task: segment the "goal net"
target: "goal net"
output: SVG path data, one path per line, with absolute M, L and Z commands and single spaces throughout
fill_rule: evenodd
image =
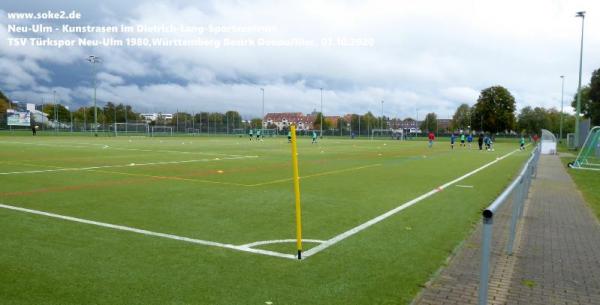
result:
M 169 126 L 152 126 L 151 129 L 151 135 L 152 137 L 161 136 L 173 136 L 173 127 Z
M 590 130 L 586 139 L 575 161 L 570 164 L 571 168 L 594 170 L 600 170 L 600 126 L 596 126 Z
M 263 137 L 268 137 L 266 136 L 272 137 L 277 135 L 277 129 L 263 129 L 263 134 L 262 132 Z
M 114 123 L 109 125 L 109 130 L 115 134 L 115 135 L 126 134 L 147 135 L 149 132 L 149 125 L 146 123 Z
M 200 135 L 200 129 L 192 128 L 186 128 L 186 133 L 191 136 Z
M 381 138 L 388 138 L 400 140 L 403 140 L 404 138 L 402 129 L 375 129 L 371 130 L 371 139 L 378 137 Z

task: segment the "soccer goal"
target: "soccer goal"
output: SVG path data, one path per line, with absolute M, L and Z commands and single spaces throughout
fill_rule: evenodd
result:
M 151 135 L 152 137 L 163 136 L 173 136 L 173 127 L 169 126 L 152 126 L 150 130 L 151 130 Z
M 596 126 L 590 130 L 586 139 L 575 161 L 569 164 L 570 167 L 578 169 L 596 170 L 600 171 L 600 126 Z
M 371 139 L 373 139 L 376 137 L 385 138 L 389 138 L 393 139 L 402 140 L 404 139 L 403 132 L 401 129 L 375 129 L 371 130 Z
M 277 135 L 277 129 L 263 129 L 262 135 L 264 136 L 262 137 L 268 137 L 266 136 L 272 137 Z
M 186 128 L 186 134 L 190 136 L 195 136 L 200 135 L 200 129 L 192 128 Z
M 109 126 L 110 131 L 111 131 L 116 135 L 124 134 L 147 135 L 149 134 L 149 125 L 146 123 L 114 123 Z

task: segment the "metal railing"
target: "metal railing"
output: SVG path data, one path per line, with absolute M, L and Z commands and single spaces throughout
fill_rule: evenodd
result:
M 481 250 L 480 284 L 478 293 L 479 297 L 479 305 L 486 305 L 488 301 L 488 290 L 490 267 L 490 262 L 494 216 L 499 209 L 512 197 L 512 208 L 510 220 L 509 232 L 506 250 L 506 255 L 512 255 L 517 224 L 523 213 L 524 204 L 527 198 L 532 179 L 536 176 L 537 163 L 540 155 L 539 148 L 536 146 L 530 157 L 525 164 L 521 172 L 513 181 L 483 212 L 483 232 Z

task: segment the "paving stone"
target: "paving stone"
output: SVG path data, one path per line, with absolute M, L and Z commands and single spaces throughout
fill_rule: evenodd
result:
M 512 202 L 507 202 L 494 217 L 494 225 L 488 297 L 488 304 L 512 305 L 516 304 L 537 305 L 569 304 L 578 305 L 600 304 L 600 224 L 585 202 L 557 156 L 540 156 L 536 179 L 533 180 L 523 216 L 520 220 L 519 231 L 515 240 L 513 256 L 505 253 Z M 447 300 L 452 300 L 452 304 L 477 304 L 477 291 L 479 283 L 481 231 L 481 224 L 463 246 L 452 259 L 446 268 L 440 272 L 412 303 L 417 305 L 434 304 L 449 304 Z

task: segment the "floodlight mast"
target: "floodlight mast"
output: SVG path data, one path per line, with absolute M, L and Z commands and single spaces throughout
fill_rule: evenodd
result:
M 321 98 L 321 107 L 320 124 L 320 137 L 322 140 L 323 136 L 323 88 L 320 88 Z
M 574 143 L 576 148 L 579 148 L 580 144 L 579 142 L 580 134 L 579 122 L 581 109 L 581 89 L 582 67 L 583 44 L 584 36 L 584 29 L 585 11 L 577 12 L 575 17 L 581 17 L 582 22 L 581 27 L 581 40 L 580 51 L 579 72 L 579 76 L 577 93 L 576 108 L 575 139 Z
M 260 89 L 262 92 L 262 109 L 261 126 L 261 139 L 264 135 L 264 120 L 265 116 L 264 111 L 264 96 L 265 92 L 264 88 L 260 88 Z
M 94 89 L 94 93 L 93 97 L 94 101 L 94 134 L 97 138 L 98 135 L 97 130 L 97 114 L 96 93 L 96 81 L 95 64 L 101 62 L 100 58 L 96 56 L 92 55 L 90 55 L 87 60 L 92 64 L 93 83 Z
M 381 104 L 381 115 L 382 113 L 380 128 L 383 129 L 384 114 L 383 107 L 384 102 L 382 99 Z
M 561 87 L 561 104 L 560 123 L 559 142 L 560 143 L 562 143 L 563 133 L 563 119 L 564 111 L 563 113 L 564 103 L 564 80 L 565 76 L 563 75 L 560 76 L 562 84 Z

